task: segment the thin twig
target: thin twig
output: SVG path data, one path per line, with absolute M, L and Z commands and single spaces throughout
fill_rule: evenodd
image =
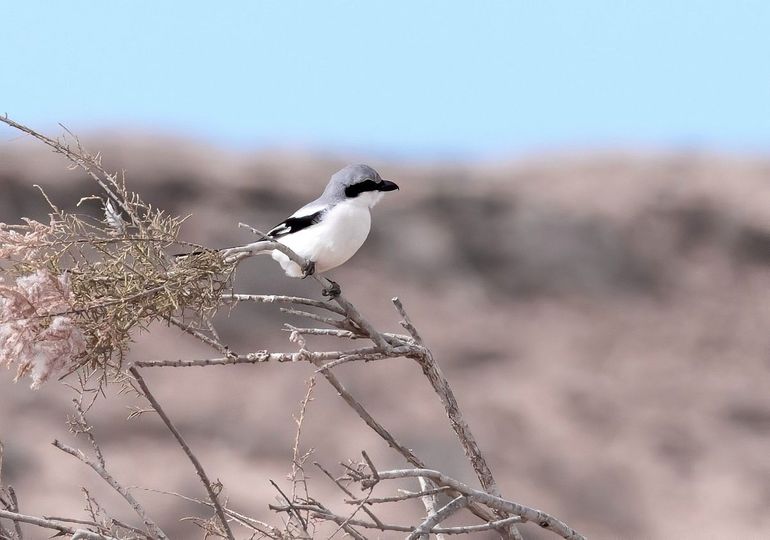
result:
M 204 343 L 214 348 L 219 352 L 228 356 L 232 354 L 228 347 L 224 345 L 216 339 L 209 338 L 209 337 L 175 317 L 167 317 L 168 322 L 176 326 L 185 332 L 193 336 Z
M 103 526 L 94 521 L 84 520 L 79 519 L 50 516 L 45 515 L 41 517 L 47 520 L 86 525 L 98 528 Z
M 89 458 L 82 452 L 66 445 L 56 439 L 52 444 L 57 448 L 78 459 L 93 469 L 100 476 L 116 491 L 125 499 L 141 519 L 147 528 L 152 532 L 154 536 L 162 540 L 168 540 L 167 536 L 163 531 L 149 516 L 146 511 L 127 489 L 117 482 L 113 476 L 103 467 L 96 461 Z
M 334 297 L 334 301 L 343 309 L 346 317 L 362 330 L 364 334 L 370 338 L 377 346 L 384 350 L 389 349 L 389 344 L 385 337 L 370 324 L 360 313 L 354 305 L 345 298 L 341 293 Z M 317 281 L 327 287 L 331 284 L 327 279 L 314 275 Z
M 296 327 L 290 324 L 286 323 L 285 331 L 301 335 L 330 336 L 354 340 L 355 339 L 360 339 L 365 338 L 365 336 L 359 335 L 349 330 L 345 330 L 333 328 L 308 328 Z
M 211 501 L 214 507 L 228 539 L 234 540 L 234 538 L 227 519 L 219 502 L 217 496 L 207 475 L 201 464 L 180 433 L 173 424 L 147 386 L 143 378 L 136 367 L 132 367 L 128 370 L 136 380 L 145 397 L 150 403 L 179 444 L 193 465 L 201 481 L 204 485 Z
M 436 488 L 433 488 L 434 484 L 429 480 L 423 477 L 419 477 L 418 480 L 422 491 L 427 494 L 421 497 L 421 501 L 426 510 L 428 519 L 437 512 L 438 502 L 438 498 L 435 494 Z M 439 522 L 429 524 L 426 528 L 427 531 L 439 523 Z M 428 540 L 429 536 L 426 532 L 420 537 Z M 444 540 L 444 536 L 440 534 L 437 535 L 437 540 Z M 432 491 L 435 493 L 428 493 Z
M 293 296 L 275 295 L 241 294 L 230 293 L 230 294 L 221 295 L 221 299 L 226 302 L 242 302 L 265 303 L 285 303 L 309 306 L 327 310 L 340 315 L 345 315 L 344 311 L 339 307 L 328 302 Z
M 85 520 L 43 515 L 43 519 L 68 523 L 72 523 L 90 526 L 98 529 L 100 528 L 104 529 L 104 526 L 94 521 Z M 109 518 L 112 523 L 126 530 L 143 536 L 148 539 L 152 540 L 153 537 L 146 532 L 131 526 L 115 518 Z
M 92 432 L 92 427 L 87 421 L 82 404 L 83 395 L 81 392 L 78 399 L 73 399 L 78 417 L 70 423 L 70 429 L 77 434 L 85 434 L 89 441 L 94 451 L 94 453 L 101 467 L 106 468 L 105 460 L 102 452 Z
M 354 497 L 353 493 L 349 490 L 323 467 L 318 463 L 314 461 L 314 465 L 320 469 L 339 489 L 349 496 Z M 369 509 L 365 506 L 363 506 L 362 509 L 377 525 L 381 526 L 383 525 L 379 518 Z M 366 502 L 366 499 L 360 499 L 355 502 L 355 504 L 361 504 L 362 502 Z
M 292 465 L 289 479 L 292 481 L 292 500 L 296 500 L 296 491 L 298 483 L 303 483 L 305 494 L 305 499 L 309 498 L 306 478 L 303 465 L 306 460 L 312 452 L 312 448 L 308 453 L 300 456 L 300 443 L 302 432 L 302 428 L 305 421 L 307 409 L 308 405 L 312 398 L 312 394 L 316 383 L 315 377 L 311 377 L 307 382 L 307 390 L 304 397 L 300 403 L 300 408 L 297 416 L 292 416 L 295 422 L 296 428 L 294 441 L 292 447 Z M 301 480 L 296 479 L 301 473 Z
M 464 534 L 504 529 L 508 525 L 519 523 L 523 520 L 518 516 L 513 516 L 505 519 L 487 522 L 483 524 L 475 525 L 452 527 L 435 527 L 429 531 L 430 533 L 451 535 L 458 534 Z M 384 531 L 404 532 L 409 533 L 414 531 L 416 527 L 382 523 L 381 525 L 374 523 L 356 519 L 350 519 L 347 524 L 359 527 Z M 346 517 L 340 516 L 317 504 L 299 504 L 294 507 L 309 511 L 317 518 L 332 521 L 339 524 L 346 520 Z M 272 510 L 286 512 L 289 508 L 285 506 L 281 507 L 271 505 Z
M 286 322 L 284 331 L 295 333 L 302 335 L 325 336 L 329 336 L 354 340 L 363 339 L 368 339 L 367 336 L 352 331 L 333 328 L 316 328 L 296 327 Z M 386 332 L 382 334 L 391 345 L 397 345 L 405 343 L 411 345 L 414 343 L 414 339 L 407 335 Z
M 18 513 L 20 509 L 17 496 L 13 487 L 9 485 L 7 489 L 8 494 L 11 500 L 10 511 Z M 14 521 L 14 526 L 18 540 L 23 540 L 23 533 L 21 529 L 20 523 L 18 521 Z
M 424 462 L 411 450 L 396 440 L 394 436 L 368 412 L 366 408 L 348 391 L 336 376 L 329 370 L 322 370 L 320 372 L 330 384 L 334 387 L 338 394 L 359 416 L 362 420 L 384 440 L 392 448 L 396 451 L 410 463 L 420 468 L 425 468 Z M 473 502 L 469 507 L 472 512 L 485 521 L 489 522 L 494 521 L 494 515 L 485 508 Z M 321 367 L 320 362 L 314 362 L 316 366 Z
M 294 353 L 269 353 L 265 351 L 255 352 L 244 355 L 235 355 L 217 358 L 184 360 L 166 360 L 136 361 L 132 366 L 139 367 L 202 367 L 241 364 L 251 364 L 273 362 L 279 363 L 308 361 L 322 368 L 325 362 L 346 357 L 364 357 L 374 360 L 389 357 L 385 353 L 379 352 L 376 346 L 345 351 L 313 352 L 304 350 Z
M 0 121 L 12 127 L 30 135 L 52 148 L 58 153 L 62 154 L 74 164 L 83 169 L 92 179 L 96 181 L 105 192 L 131 217 L 135 224 L 143 231 L 143 227 L 140 221 L 128 205 L 124 204 L 122 198 L 117 195 L 109 184 L 115 185 L 115 181 L 114 176 L 101 167 L 97 160 L 90 156 L 84 154 L 80 145 L 79 140 L 75 139 L 80 151 L 76 152 L 67 145 L 63 144 L 57 140 L 52 139 L 10 119 L 7 115 L 0 115 Z M 97 172 L 106 177 L 106 180 L 98 175 Z
M 329 536 L 329 540 L 335 536 L 340 530 L 346 530 L 349 525 L 351 521 L 359 511 L 365 507 L 366 501 L 373 491 L 374 487 L 373 485 L 369 490 L 363 501 L 358 505 L 356 507 L 353 511 L 345 520 L 340 523 L 338 528 Z
M 297 518 L 304 532 L 309 535 L 307 528 L 307 523 L 295 506 L 293 501 L 287 497 L 287 496 L 281 489 L 274 480 L 269 480 L 270 484 L 275 488 L 284 499 L 287 502 L 290 515 L 292 515 Z
M 8 519 L 15 523 L 25 523 L 48 529 L 59 531 L 59 534 L 75 535 L 84 540 L 117 540 L 117 539 L 90 531 L 86 531 L 81 529 L 75 529 L 54 521 L 34 516 L 31 516 L 4 510 L 0 510 L 0 518 Z
M 405 348 L 391 349 L 386 353 L 349 354 L 345 354 L 339 358 L 326 363 L 315 371 L 318 372 L 329 370 L 342 364 L 359 361 L 369 362 L 374 361 L 392 358 L 396 358 L 408 354 L 412 350 L 410 346 Z
M 429 349 L 422 347 L 422 353 L 413 356 L 421 367 L 423 372 L 441 401 L 451 425 L 484 490 L 491 495 L 501 496 L 490 468 L 477 443 L 475 438 L 463 416 L 456 398 L 449 383 Z M 409 318 L 403 305 L 396 296 L 392 301 L 398 312 L 403 318 L 403 325 L 418 343 L 422 342 L 419 334 Z M 510 538 L 518 540 L 522 537 L 514 526 L 510 526 L 504 535 Z M 500 513 L 498 508 L 498 517 L 503 518 L 508 516 Z
M 426 469 L 402 469 L 404 470 L 379 471 L 379 480 L 385 480 L 392 479 L 426 477 L 440 485 L 445 485 L 493 509 L 517 515 L 527 521 L 533 522 L 543 528 L 551 531 L 568 540 L 584 540 L 583 536 L 558 519 L 542 511 L 513 502 L 480 490 L 474 489 L 461 482 L 438 471 Z M 372 480 L 361 482 L 364 487 L 376 481 Z
M 332 317 L 327 317 L 322 315 L 292 308 L 279 308 L 281 312 L 291 315 L 303 317 L 332 326 L 339 329 L 350 329 L 350 325 L 348 321 L 344 319 L 336 319 Z
M 402 303 L 398 297 L 394 297 L 392 301 L 396 308 L 399 313 L 403 318 L 401 325 L 405 328 L 415 341 L 418 344 L 422 345 L 423 341 L 418 331 L 414 325 L 406 312 L 404 307 Z
M 459 496 L 451 501 L 441 508 L 431 513 L 407 538 L 407 540 L 416 540 L 419 538 L 428 538 L 430 530 L 457 511 L 468 505 L 468 500 L 467 496 Z
M 281 533 L 275 527 L 235 511 L 226 507 L 222 507 L 226 514 L 234 519 L 239 523 L 251 529 L 259 532 L 271 538 L 281 538 Z M 187 496 L 176 492 L 167 491 L 149 488 L 137 488 L 151 492 L 174 496 L 186 501 L 206 506 L 213 508 L 213 504 L 209 501 Z
M 390 497 L 370 498 L 367 500 L 367 504 L 372 505 L 386 503 L 401 502 L 412 499 L 443 493 L 450 489 L 447 485 L 417 492 L 404 492 L 400 495 Z M 344 500 L 345 504 L 359 504 L 362 499 L 358 498 Z
M 379 480 L 378 472 L 371 459 L 366 452 L 367 451 L 362 450 L 361 453 L 371 472 L 374 480 Z
M 423 462 L 409 449 L 397 441 L 392 434 L 379 423 L 372 416 L 360 402 L 356 400 L 333 373 L 329 370 L 319 371 L 329 383 L 334 387 L 338 394 L 364 421 L 373 430 L 395 450 L 400 454 L 410 463 L 418 467 L 424 467 Z M 319 361 L 314 360 L 313 363 L 320 368 L 324 365 Z
M 335 535 L 341 529 L 345 531 L 356 540 L 368 540 L 349 524 L 350 519 L 339 524 L 339 528 L 328 538 L 330 538 Z M 330 513 L 332 512 L 318 502 L 316 502 L 321 510 Z

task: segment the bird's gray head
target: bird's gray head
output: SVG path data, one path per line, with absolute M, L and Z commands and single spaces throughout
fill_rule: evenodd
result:
M 393 182 L 382 179 L 377 171 L 365 164 L 356 164 L 347 166 L 333 175 L 324 192 L 323 197 L 338 199 L 352 199 L 364 205 L 371 207 L 375 205 L 386 191 L 398 190 L 399 186 Z

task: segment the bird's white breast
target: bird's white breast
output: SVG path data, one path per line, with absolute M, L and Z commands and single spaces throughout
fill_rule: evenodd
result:
M 336 205 L 327 212 L 319 223 L 279 240 L 301 256 L 315 262 L 315 268 L 317 272 L 325 272 L 342 264 L 355 254 L 365 241 L 370 230 L 371 220 L 369 205 L 353 199 L 344 201 Z M 288 268 L 284 265 L 288 275 L 296 275 L 298 268 Z M 274 258 L 278 257 L 274 251 Z

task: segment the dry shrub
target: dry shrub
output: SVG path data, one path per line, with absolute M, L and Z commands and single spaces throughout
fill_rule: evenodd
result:
M 82 367 L 81 376 L 90 377 L 97 373 L 103 382 L 120 369 L 133 334 L 156 321 L 168 321 L 175 317 L 199 323 L 209 320 L 216 310 L 222 291 L 228 287 L 235 268 L 214 251 L 179 241 L 179 232 L 184 219 L 168 215 L 144 202 L 113 175 L 106 197 L 91 196 L 79 201 L 99 200 L 106 212 L 102 220 L 82 214 L 62 211 L 46 197 L 51 209 L 49 225 L 27 219 L 19 225 L 0 224 L 0 260 L 4 270 L 0 290 L 0 363 L 17 366 L 17 378 L 30 372 L 35 389 L 54 372 L 72 373 Z M 176 258 L 170 252 L 193 249 L 195 256 Z

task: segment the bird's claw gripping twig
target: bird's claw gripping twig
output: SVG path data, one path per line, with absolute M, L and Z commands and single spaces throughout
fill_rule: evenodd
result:
M 335 298 L 341 294 L 341 288 L 339 284 L 327 278 L 330 284 L 322 290 L 322 295 L 331 298 Z
M 313 261 L 308 261 L 307 263 L 302 269 L 303 274 L 302 279 L 304 279 L 309 276 L 313 275 L 315 272 L 315 262 Z

